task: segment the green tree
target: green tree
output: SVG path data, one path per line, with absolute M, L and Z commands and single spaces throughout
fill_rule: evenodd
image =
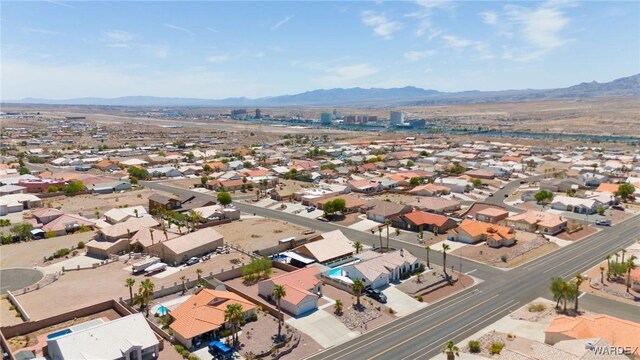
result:
M 21 241 L 29 239 L 31 236 L 31 232 L 33 229 L 33 224 L 29 223 L 24 222 L 24 223 L 17 224 L 11 227 L 10 231 L 13 235 L 18 237 Z
M 217 194 L 217 202 L 224 206 L 228 205 L 232 203 L 232 199 L 231 195 L 227 192 L 222 191 Z
M 550 291 L 552 294 L 553 298 L 556 302 L 556 306 L 555 304 L 556 309 L 558 309 L 560 305 L 560 301 L 562 300 L 564 295 L 563 292 L 564 283 L 565 283 L 564 279 L 556 277 L 551 280 L 550 287 Z
M 29 174 L 31 173 L 30 169 L 24 166 L 21 166 L 19 169 L 19 174 L 22 175 Z
M 232 340 L 233 344 L 238 344 L 237 333 L 240 326 L 239 326 L 241 322 L 244 318 L 244 310 L 241 304 L 235 303 L 234 304 L 230 304 L 226 307 L 224 315 L 225 322 L 227 322 L 231 325 L 232 333 Z
M 626 286 L 626 290 L 628 293 L 631 286 L 631 270 L 635 267 L 634 256 L 630 257 L 625 263 L 627 271 Z
M 471 181 L 472 184 L 474 188 L 481 188 L 483 184 L 482 183 L 481 179 L 475 178 L 474 177 Z
M 360 298 L 364 289 L 364 284 L 361 279 L 357 278 L 352 280 L 354 281 L 353 282 L 351 286 L 351 290 L 352 290 L 357 299 L 357 307 L 361 307 Z
M 445 343 L 443 350 L 443 353 L 447 355 L 447 360 L 451 360 L 455 359 L 456 356 L 459 356 L 459 349 L 452 340 L 450 340 Z
M 149 305 L 153 297 L 154 289 L 155 289 L 155 285 L 150 279 L 146 279 L 141 282 L 139 289 L 139 293 L 143 301 L 143 305 L 146 311 L 146 316 L 149 317 Z
M 423 182 L 423 178 L 419 177 L 412 177 L 410 180 L 410 185 L 415 186 L 419 185 L 420 184 Z
M 635 186 L 629 183 L 623 183 L 618 186 L 618 190 L 615 193 L 615 195 L 620 197 L 621 199 L 626 200 L 633 198 L 635 193 Z
M 535 200 L 540 204 L 541 203 L 545 204 L 550 202 L 553 199 L 554 195 L 553 193 L 547 190 L 541 190 L 534 195 Z
M 409 160 L 408 160 L 406 164 L 406 166 L 410 168 L 414 166 L 416 164 L 413 161 Z
M 203 176 L 200 178 L 201 184 L 204 187 L 206 184 L 208 180 L 208 177 L 207 176 Z
M 580 285 L 584 282 L 585 278 L 582 274 L 577 274 L 575 280 L 575 282 L 573 283 L 575 287 L 576 295 L 574 299 L 575 303 L 574 304 L 574 310 L 576 313 L 578 312 L 579 300 Z
M 279 339 L 281 335 L 282 316 L 281 305 L 281 299 L 285 297 L 286 297 L 286 290 L 284 286 L 285 285 L 274 285 L 273 289 L 272 290 L 272 296 L 276 301 L 277 306 L 279 314 L 278 323 L 278 333 L 277 335 Z
M 605 210 L 604 206 L 600 205 L 597 209 L 596 211 L 598 215 L 604 215 L 605 211 Z
M 59 191 L 58 187 L 54 185 L 50 185 L 47 190 L 48 193 L 54 193 Z
M 339 299 L 338 298 L 335 302 L 334 306 L 334 310 L 335 314 L 340 315 L 342 314 L 343 310 L 343 302 Z
M 65 185 L 64 185 L 62 189 L 66 195 L 73 195 L 83 191 L 86 189 L 84 184 L 80 181 L 72 181 Z
M 130 295 L 130 304 L 133 305 L 133 287 L 135 283 L 135 279 L 131 278 L 127 278 L 125 282 L 125 287 L 128 287 Z
M 442 243 L 443 261 L 443 268 L 446 275 L 446 259 L 447 251 L 451 250 L 450 249 L 450 247 L 448 244 L 444 243 L 443 245 Z
M 128 168 L 128 173 L 130 177 L 134 177 L 139 180 L 141 179 L 144 180 L 149 180 L 150 176 L 147 170 L 138 168 L 134 166 L 132 166 Z

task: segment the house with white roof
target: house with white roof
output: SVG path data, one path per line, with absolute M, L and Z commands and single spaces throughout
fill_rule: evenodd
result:
M 75 330 L 67 334 L 47 340 L 48 358 L 53 360 L 76 359 L 150 359 L 159 357 L 160 348 L 159 339 L 149 326 L 142 313 L 138 313 L 80 330 Z
M 592 214 L 596 212 L 599 206 L 604 204 L 596 199 L 579 198 L 562 195 L 558 195 L 553 198 L 551 204 L 551 208 L 558 210 L 567 211 L 583 214 Z
M 399 281 L 402 274 L 408 273 L 417 270 L 420 266 L 420 260 L 404 249 L 400 249 L 387 253 L 383 254 L 371 251 L 360 255 L 363 261 L 347 265 L 341 268 L 341 273 L 345 276 L 353 280 L 357 278 L 362 280 L 365 286 L 375 289 L 388 285 L 391 282 Z

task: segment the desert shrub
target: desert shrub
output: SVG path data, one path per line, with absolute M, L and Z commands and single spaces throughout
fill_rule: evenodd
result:
M 546 308 L 545 304 L 541 303 L 531 303 L 528 308 L 529 312 L 541 312 L 545 310 Z
M 85 247 L 85 243 L 83 241 L 79 241 L 77 245 L 77 248 L 80 249 L 84 249 Z
M 504 254 L 500 256 L 501 261 L 505 263 L 506 263 L 508 259 L 507 255 L 504 255 Z
M 395 314 L 395 312 L 390 306 L 388 309 L 389 314 Z
M 67 248 L 63 248 L 58 250 L 53 254 L 54 259 L 55 258 L 58 258 L 63 257 L 71 253 L 71 250 Z
M 472 353 L 480 353 L 481 351 L 481 345 L 479 341 L 475 340 L 470 340 L 468 343 L 469 351 Z
M 201 359 L 197 356 L 192 354 L 190 356 L 189 354 L 188 360 L 199 360 Z
M 253 322 L 254 322 L 258 320 L 258 317 L 256 313 L 252 314 L 250 321 L 251 320 Z
M 416 296 L 416 300 L 420 302 L 423 302 L 423 297 L 421 295 L 417 295 L 419 296 Z
M 55 231 L 51 230 L 46 232 L 45 231 L 44 238 L 47 239 L 52 238 L 56 236 L 58 234 Z
M 489 349 L 490 354 L 494 355 L 495 354 L 500 354 L 505 345 L 504 342 L 498 341 L 493 341 L 489 346 L 488 351 Z

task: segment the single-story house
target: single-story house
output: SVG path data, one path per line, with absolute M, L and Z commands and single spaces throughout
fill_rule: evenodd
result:
M 383 190 L 383 186 L 379 183 L 372 180 L 364 180 L 350 180 L 347 184 L 353 192 L 368 193 L 372 193 L 379 192 Z
M 345 203 L 346 212 L 349 213 L 356 212 L 363 206 L 368 202 L 360 197 L 353 195 L 347 194 L 345 195 L 341 195 L 325 197 L 310 201 L 309 203 L 316 206 L 318 209 L 322 210 L 327 202 L 332 201 L 336 199 L 344 199 Z
M 511 227 L 517 230 L 533 232 L 538 231 L 545 234 L 554 235 L 566 229 L 567 225 L 567 219 L 559 215 L 536 211 L 527 211 L 527 212 L 506 218 L 506 224 Z
M 476 220 L 489 223 L 496 223 L 507 218 L 510 213 L 506 210 L 495 207 L 488 207 L 476 212 L 475 216 Z
M 316 266 L 301 269 L 264 280 L 258 283 L 259 295 L 270 301 L 273 301 L 271 294 L 275 285 L 280 285 L 285 286 L 286 296 L 280 300 L 282 309 L 287 312 L 296 316 L 312 311 L 316 309 L 318 300 L 322 295 L 322 282 L 319 277 L 320 271 Z
M 592 318 L 584 315 L 572 317 L 561 315 L 555 317 L 545 331 L 545 343 L 552 345 L 564 340 L 603 338 L 610 344 L 617 347 L 627 347 L 636 348 L 640 347 L 640 324 L 627 320 L 617 318 L 607 315 L 598 315 Z
M 583 214 L 594 214 L 597 210 L 599 206 L 603 205 L 603 203 L 595 199 L 589 199 L 566 196 L 567 195 L 558 195 L 553 198 L 551 204 L 551 208 L 558 210 L 567 211 Z
M 181 202 L 179 198 L 174 196 L 166 196 L 158 193 L 154 193 L 148 198 L 149 204 L 149 211 L 151 214 L 155 214 L 159 211 L 164 210 L 175 210 L 181 207 Z
M 457 222 L 447 216 L 415 210 L 411 212 L 399 216 L 393 220 L 393 226 L 412 231 L 421 231 L 433 233 L 433 232 L 444 233 L 457 226 Z
M 396 217 L 400 215 L 409 213 L 413 210 L 411 206 L 408 205 L 395 203 L 381 200 L 371 200 L 367 202 L 367 210 L 366 214 L 368 219 L 381 223 L 385 223 L 386 220 Z
M 453 199 L 449 199 L 438 197 L 419 197 L 414 201 L 407 204 L 412 207 L 423 211 L 442 214 L 456 211 L 461 209 L 461 204 L 459 200 Z
M 82 329 L 77 329 L 70 333 L 47 340 L 48 358 L 53 360 L 76 359 L 154 359 L 159 357 L 160 348 L 159 337 L 153 332 L 143 314 L 138 313 Z
M 320 234 L 313 239 L 308 243 L 295 248 L 293 252 L 301 255 L 311 260 L 328 266 L 332 266 L 347 262 L 351 259 L 354 249 L 348 238 L 339 230 L 335 230 L 330 232 Z M 295 259 L 292 259 L 292 264 L 296 264 Z M 303 263 L 302 266 L 308 265 L 308 263 Z
M 203 255 L 215 251 L 216 248 L 224 245 L 224 236 L 211 227 L 192 232 L 184 235 L 167 241 L 161 242 L 159 246 L 160 256 L 165 263 L 172 264 L 180 264 L 191 257 Z
M 100 229 L 98 235 L 101 240 L 114 241 L 132 236 L 139 230 L 143 228 L 155 227 L 160 224 L 150 216 L 134 218 L 134 217 L 122 222 Z
M 93 229 L 95 226 L 95 222 L 79 215 L 65 214 L 59 216 L 53 220 L 44 225 L 41 229 L 46 232 L 55 232 L 57 236 L 63 235 L 77 231 L 80 227 L 84 226 Z
M 208 289 L 202 289 L 196 294 L 190 297 L 176 308 L 170 311 L 169 314 L 174 320 L 169 326 L 177 340 L 189 350 L 203 339 L 205 335 L 213 335 L 223 327 L 227 326 L 225 319 L 225 312 L 228 305 L 237 304 L 241 306 L 246 320 L 256 313 L 257 306 L 244 298 L 234 293 L 227 291 Z
M 159 167 L 149 168 L 148 171 L 149 174 L 154 177 L 178 177 L 182 175 L 179 170 L 173 167 L 169 166 L 165 166 L 163 167 Z
M 133 187 L 130 182 L 120 181 L 119 179 L 114 181 L 95 183 L 87 187 L 88 189 L 101 194 L 106 194 L 123 191 L 129 190 Z
M 449 231 L 448 236 L 449 240 L 462 242 L 472 244 L 477 243 L 482 241 L 486 241 L 488 246 L 496 248 L 503 246 L 509 246 L 515 244 L 515 233 L 513 229 L 509 227 L 492 224 L 468 219 L 465 219 L 458 227 Z
M 10 213 L 23 211 L 24 210 L 43 206 L 42 205 L 42 200 L 38 197 L 34 195 L 30 194 L 18 193 L 20 194 L 13 194 L 0 196 L 0 216 L 6 215 Z
M 123 222 L 131 218 L 135 218 L 140 217 L 149 216 L 146 209 L 142 206 L 132 206 L 134 207 L 120 208 L 114 208 L 104 213 L 104 216 L 107 222 L 113 224 Z
M 429 183 L 425 184 L 419 185 L 410 190 L 409 193 L 413 195 L 422 196 L 436 196 L 440 194 L 450 194 L 450 189 L 446 186 L 438 185 Z
M 352 280 L 357 279 L 361 279 L 366 287 L 370 287 L 376 289 L 387 285 L 391 282 L 395 282 L 399 281 L 402 274 L 408 273 L 417 270 L 420 266 L 420 260 L 404 249 L 400 249 L 387 253 L 383 254 L 371 251 L 362 254 L 362 261 L 354 264 L 347 265 L 341 268 L 341 273 Z M 371 254 L 371 257 L 366 256 L 365 254 Z

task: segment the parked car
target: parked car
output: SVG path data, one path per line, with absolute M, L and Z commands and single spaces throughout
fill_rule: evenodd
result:
M 494 194 L 493 193 L 489 193 L 488 196 L 489 197 L 493 197 Z
M 611 220 L 607 219 L 597 219 L 595 223 L 597 224 L 595 225 L 606 226 L 611 226 L 612 224 Z
M 307 212 L 312 212 L 316 210 L 316 207 L 312 206 L 308 207 L 306 209 Z
M 520 180 L 520 184 L 524 184 L 528 182 L 525 180 Z
M 387 297 L 379 290 L 370 288 L 366 288 L 368 289 L 365 289 L 365 294 L 375 300 L 383 304 L 387 302 Z
M 198 257 L 190 257 L 185 263 L 185 265 L 190 266 L 196 264 L 200 262 L 200 258 Z
M 504 194 L 504 197 L 507 198 L 509 197 L 509 194 Z

